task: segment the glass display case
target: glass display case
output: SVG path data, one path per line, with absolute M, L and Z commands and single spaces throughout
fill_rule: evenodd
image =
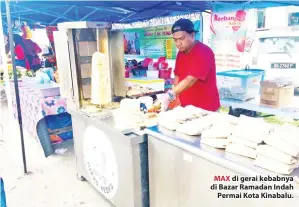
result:
M 125 72 L 123 42 L 123 36 L 121 31 L 112 31 L 110 23 L 82 22 L 73 22 L 69 23 L 62 23 L 58 25 L 59 31 L 55 36 L 67 35 L 66 39 L 60 38 L 54 43 L 61 48 L 64 48 L 64 52 L 59 51 L 57 55 L 62 57 L 57 57 L 57 63 L 63 62 L 61 70 L 69 70 L 60 73 L 66 73 L 60 75 L 62 79 L 70 79 L 67 81 L 70 86 L 66 86 L 65 94 L 68 98 L 68 103 L 77 109 L 90 112 L 97 111 L 95 112 L 103 111 L 103 109 L 113 109 L 118 107 L 118 103 L 113 102 L 115 96 L 125 96 Z M 69 64 L 64 63 L 69 61 Z

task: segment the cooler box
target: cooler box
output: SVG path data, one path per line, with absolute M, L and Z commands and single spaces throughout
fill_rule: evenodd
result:
M 217 74 L 217 84 L 221 100 L 222 99 L 232 99 L 240 101 L 244 101 L 255 98 L 259 95 L 260 91 L 260 86 L 261 86 L 260 82 L 263 81 L 265 75 L 265 71 L 264 70 L 254 69 L 246 69 L 244 70 L 234 70 L 219 72 Z
M 134 78 L 127 78 L 126 81 L 126 86 L 128 87 L 132 87 L 137 86 L 135 85 L 141 86 L 145 88 L 149 88 L 154 90 L 156 92 L 164 91 L 165 90 L 164 83 L 165 83 L 164 79 L 151 79 L 144 77 L 138 77 Z

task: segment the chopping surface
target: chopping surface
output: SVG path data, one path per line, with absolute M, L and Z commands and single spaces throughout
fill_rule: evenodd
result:
M 252 172 L 256 172 L 256 174 L 265 175 L 276 176 L 277 174 L 261 168 L 254 166 L 253 159 L 248 158 L 234 154 L 223 151 L 225 150 L 218 149 L 201 144 L 200 140 L 200 136 L 190 136 L 180 133 L 173 131 L 171 131 L 159 126 L 156 126 L 147 128 L 145 132 L 150 135 L 157 138 L 162 139 L 167 142 L 167 140 L 175 141 L 177 147 L 184 149 L 184 145 L 188 145 L 208 154 L 211 162 L 214 158 L 219 158 L 223 160 L 223 162 L 217 162 L 228 169 L 227 162 L 233 163 L 239 165 L 248 169 L 248 174 L 251 174 Z M 296 168 L 289 176 L 299 176 L 299 168 Z M 170 142 L 173 143 L 175 142 Z

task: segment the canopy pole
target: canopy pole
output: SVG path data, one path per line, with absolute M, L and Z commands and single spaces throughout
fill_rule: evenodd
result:
M 203 26 L 204 22 L 204 20 L 202 12 L 200 12 L 200 41 L 203 42 L 203 34 L 204 36 L 203 32 L 204 32 L 203 28 L 204 24 Z
M 18 80 L 15 61 L 14 45 L 12 29 L 12 25 L 11 18 L 10 9 L 9 0 L 5 0 L 6 6 L 7 23 L 9 38 L 10 49 L 12 62 L 13 70 L 13 74 L 15 91 L 17 108 L 18 120 L 21 138 L 22 155 L 23 163 L 24 173 L 27 174 L 27 170 L 26 157 L 24 141 L 23 130 L 22 121 L 22 117 L 20 105 L 20 101 L 18 84 Z

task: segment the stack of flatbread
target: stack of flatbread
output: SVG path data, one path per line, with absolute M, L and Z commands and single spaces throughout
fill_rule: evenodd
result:
M 262 143 L 264 139 L 268 136 L 271 130 L 271 126 L 262 119 L 254 118 L 241 115 L 239 119 L 239 124 L 234 129 L 231 136 L 228 137 L 230 144 L 228 144 L 226 148 L 226 152 L 228 152 L 255 159 L 257 155 L 257 150 L 258 145 Z
M 264 139 L 265 145 L 259 145 L 257 148 L 257 157 L 253 164 L 260 167 L 274 172 L 288 175 L 296 168 L 298 167 L 299 149 L 299 128 L 288 124 L 286 124 L 276 128 L 273 132 L 272 132 Z

